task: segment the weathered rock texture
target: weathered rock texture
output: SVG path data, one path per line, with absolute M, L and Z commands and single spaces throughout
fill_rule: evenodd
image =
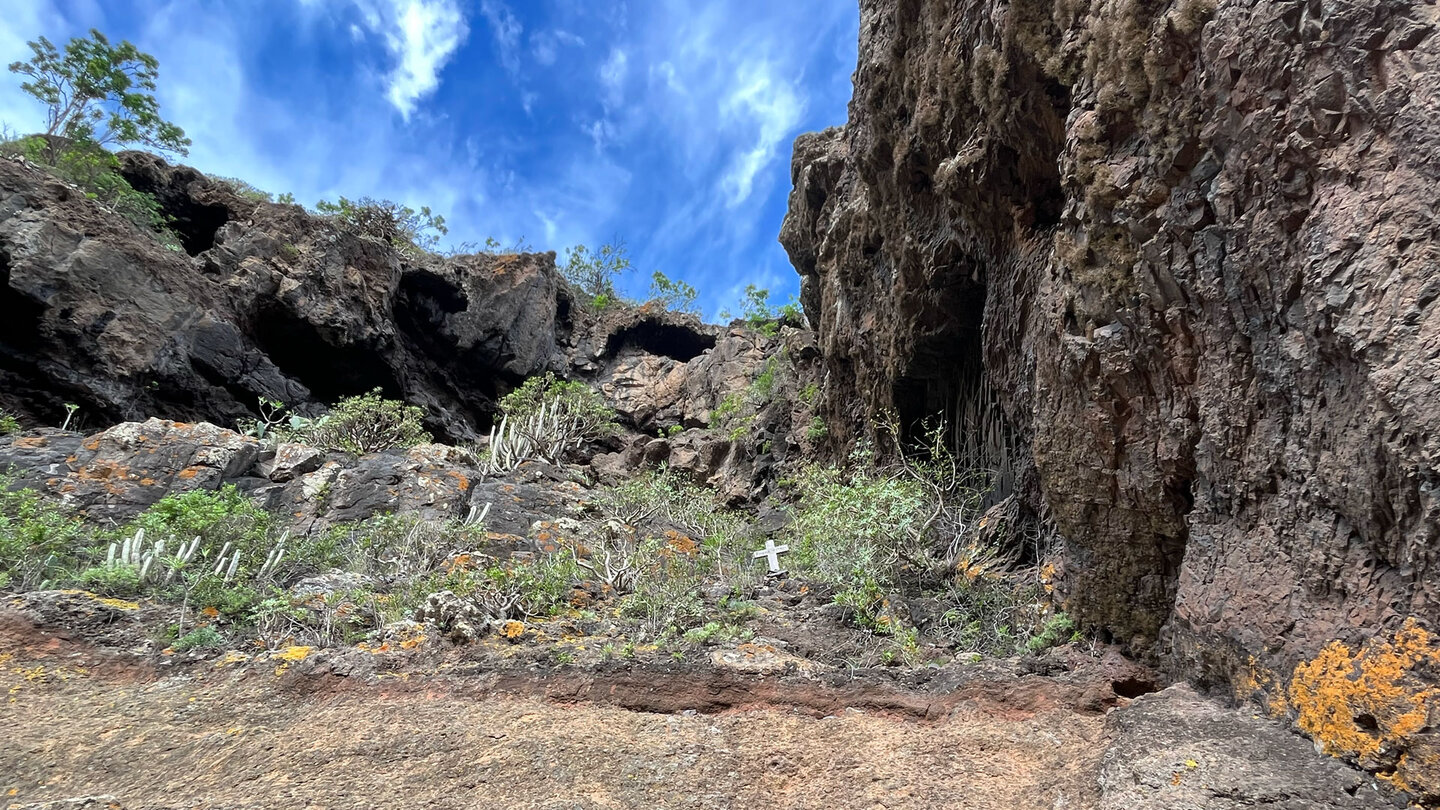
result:
M 187 167 L 169 165 L 150 154 L 121 153 L 122 171 L 137 189 L 154 195 L 173 221 L 184 249 L 174 252 L 62 182 L 23 162 L 0 160 L 0 407 L 19 413 L 25 423 L 59 424 L 70 401 L 91 429 L 156 415 L 227 425 L 254 415 L 258 398 L 276 399 L 303 413 L 317 413 L 338 399 L 376 389 L 426 409 L 427 427 L 441 439 L 466 439 L 488 430 L 498 398 L 527 377 L 548 370 L 604 380 L 631 392 L 618 405 L 633 427 L 649 432 L 675 424 L 701 427 L 727 378 L 706 379 L 713 364 L 697 363 L 730 333 L 657 306 L 608 308 L 601 313 L 582 305 L 556 270 L 553 254 L 436 256 L 398 250 L 383 240 L 356 234 L 331 218 L 312 216 L 297 206 L 253 201 Z M 671 399 L 657 404 L 645 390 L 658 374 L 672 379 Z M 685 409 L 675 406 L 681 392 L 690 395 Z M 766 359 L 748 360 L 753 372 Z
M 1010 427 L 1028 443 L 1034 508 L 1044 507 L 1070 542 L 1069 610 L 1137 648 L 1165 652 L 1177 671 L 1210 683 L 1259 677 L 1282 694 L 1294 669 L 1337 639 L 1356 649 L 1369 637 L 1393 635 L 1407 616 L 1430 622 L 1440 613 L 1440 286 L 1435 199 L 1440 183 L 1440 14 L 1435 3 L 1200 0 L 863 0 L 859 67 L 847 125 L 796 142 L 790 214 L 781 237 L 802 277 L 802 298 L 825 357 L 832 431 L 849 438 L 878 408 L 895 407 L 911 417 L 950 406 L 987 383 L 999 391 Z M 1435 675 L 1412 656 L 1395 700 L 1430 711 L 1429 720 L 1387 737 L 1390 762 L 1371 764 L 1422 793 L 1439 794 Z M 1326 743 L 1336 754 L 1361 756 L 1354 746 Z M 1366 715 L 1344 720 L 1360 729 L 1377 721 Z
M 1182 685 L 1144 696 L 1106 717 L 1110 742 L 1100 768 L 1101 810 L 1174 810 L 1181 808 L 1232 810 L 1259 806 L 1281 810 L 1328 810 L 1395 807 L 1395 803 L 1379 795 L 1373 780 L 1335 761 L 1317 758 L 1309 745 L 1272 721 L 1223 708 Z

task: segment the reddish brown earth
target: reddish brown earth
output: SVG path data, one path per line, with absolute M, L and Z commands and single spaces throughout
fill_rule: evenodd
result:
M 1105 717 L 1074 708 L 1084 689 L 1035 676 L 1000 688 L 992 682 L 963 687 L 939 697 L 906 694 L 873 683 L 836 687 L 720 673 L 564 673 L 547 676 L 454 674 L 458 668 L 344 677 L 333 664 L 257 662 L 229 665 L 211 661 L 167 668 L 119 657 L 44 632 L 13 618 L 0 623 L 0 726 L 10 730 L 0 752 L 0 793 L 12 807 L 92 795 L 110 797 L 123 808 L 416 807 L 612 808 L 653 807 L 1079 808 L 1096 806 Z M 647 704 L 672 713 L 634 710 Z M 688 704 L 718 711 L 681 711 Z

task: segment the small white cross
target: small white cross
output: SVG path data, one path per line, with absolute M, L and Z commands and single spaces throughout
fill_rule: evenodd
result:
M 779 555 L 790 550 L 788 545 L 775 545 L 774 540 L 767 538 L 765 548 L 761 550 L 753 552 L 752 557 L 756 559 L 766 558 L 767 560 L 770 573 L 780 573 L 779 560 Z

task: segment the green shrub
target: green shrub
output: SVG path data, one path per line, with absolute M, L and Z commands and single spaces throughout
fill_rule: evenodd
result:
M 456 567 L 416 579 L 396 589 L 385 607 L 387 618 L 398 618 L 412 614 L 431 594 L 447 590 L 459 597 L 471 600 L 480 610 L 491 618 L 520 620 L 551 616 L 568 607 L 571 590 L 579 578 L 579 568 L 570 552 L 539 553 L 529 557 L 516 557 L 472 569 Z
M 990 656 L 1008 656 L 1022 653 L 1029 647 L 1033 634 L 1044 634 L 1043 621 L 1044 616 L 1039 587 L 1028 583 L 1019 578 L 992 574 L 973 577 L 958 577 L 939 597 L 941 612 L 933 633 L 959 650 Z M 1037 652 L 1052 643 L 1047 639 L 1036 648 Z
M 480 452 L 482 467 L 489 473 L 506 473 L 526 460 L 539 459 L 557 463 L 563 460 L 566 453 L 587 443 L 619 432 L 616 415 L 597 391 L 582 382 L 560 380 L 551 372 L 541 376 L 531 377 L 521 386 L 503 397 L 500 403 L 503 418 L 492 429 L 488 446 Z
M 181 247 L 178 237 L 170 227 L 170 221 L 154 197 L 133 188 L 120 173 L 118 159 L 112 153 L 93 141 L 82 139 L 61 142 L 49 140 L 40 135 L 22 139 L 14 148 L 33 163 L 44 166 L 57 176 L 79 187 L 91 198 L 106 205 L 136 226 L 151 233 L 166 247 L 177 250 Z
M 44 501 L 31 489 L 12 489 L 13 478 L 0 474 L 0 571 L 10 587 L 20 590 L 34 589 L 68 580 L 78 568 L 91 535 L 82 521 L 55 504 Z
M 749 390 L 750 399 L 757 405 L 762 405 L 769 402 L 774 394 L 776 377 L 784 354 L 770 357 L 763 366 L 761 371 L 751 383 Z
M 178 639 L 171 645 L 171 649 L 177 652 L 206 649 L 216 649 L 225 646 L 225 641 L 219 632 L 212 627 L 207 625 L 191 631 Z
M 375 239 L 390 245 L 405 254 L 413 256 L 436 252 L 440 238 L 448 233 L 444 218 L 431 212 L 429 207 L 423 206 L 418 210 L 387 200 L 377 200 L 367 197 L 353 200 L 340 196 L 338 202 L 319 200 L 316 205 L 316 211 L 323 215 L 331 216 L 345 229 L 356 235 Z
M 343 399 L 336 403 L 328 414 L 316 420 L 305 420 L 298 417 L 292 418 L 290 430 L 284 432 L 287 439 L 324 449 L 337 450 L 360 455 L 398 448 L 406 448 L 430 442 L 432 437 L 423 428 L 424 410 L 399 401 L 383 399 L 381 389 L 377 388 L 367 394 Z
M 126 597 L 140 594 L 144 589 L 138 569 L 131 564 L 94 566 L 83 570 L 76 578 L 76 583 L 81 587 L 101 595 L 115 597 Z
M 241 554 L 246 570 L 256 569 L 273 548 L 274 518 L 231 484 L 217 490 L 195 490 L 167 495 L 140 514 L 120 534 L 127 537 L 142 527 L 150 539 L 171 538 L 175 541 L 167 544 L 173 548 L 198 536 L 209 560 L 229 543 Z
M 253 585 L 246 581 L 226 582 L 224 577 L 208 573 L 198 573 L 190 578 L 185 585 L 189 592 L 179 595 L 193 608 L 214 608 L 219 616 L 233 622 L 242 623 L 250 620 L 252 610 L 261 601 L 262 593 Z
M 713 621 L 708 621 L 704 625 L 686 631 L 683 636 L 685 641 L 693 644 L 702 645 L 718 644 L 736 640 L 743 641 L 748 641 L 754 637 L 754 631 L 737 625 Z
M 778 307 L 773 306 L 769 300 L 769 290 L 751 285 L 746 286 L 741 304 L 741 317 L 753 328 L 769 338 L 778 334 L 780 325 L 786 322 L 796 323 L 802 320 L 801 309 L 793 297 L 786 303 Z
M 357 589 L 337 592 L 300 601 L 277 591 L 269 597 L 256 602 L 247 615 L 261 642 L 271 649 L 290 644 L 312 644 L 326 646 L 342 643 L 357 643 L 371 630 L 383 624 L 382 598 L 366 590 Z
M 710 415 L 710 423 L 712 427 L 725 427 L 728 422 L 739 414 L 744 405 L 744 397 L 739 394 L 730 394 L 718 405 L 712 411 Z
M 270 202 L 274 201 L 273 195 L 241 179 L 221 176 L 211 176 L 212 180 L 226 187 L 235 194 L 248 202 L 255 203 Z
M 1074 640 L 1078 640 L 1078 635 L 1075 623 L 1071 617 L 1063 612 L 1058 612 L 1046 619 L 1039 631 L 1028 639 L 1026 647 L 1033 653 L 1038 653 L 1050 648 Z
M 887 588 L 898 586 L 906 576 L 933 564 L 929 523 L 933 507 L 925 487 L 916 480 L 861 471 L 848 477 L 835 467 L 810 467 L 801 473 L 794 484 L 797 501 L 795 519 L 790 529 L 796 534 L 791 564 L 795 570 L 820 582 L 846 587 L 872 580 Z
M 19 421 L 13 414 L 0 408 L 0 436 L 8 435 L 19 432 L 21 428 Z
M 559 380 L 551 371 L 542 376 L 533 376 L 501 399 L 500 405 L 503 415 L 513 418 L 523 419 L 536 414 L 544 407 L 548 411 L 557 412 L 578 422 L 577 432 L 589 438 L 598 438 L 618 432 L 615 412 L 608 406 L 600 393 L 583 382 Z
M 649 295 L 651 301 L 657 302 L 670 310 L 699 314 L 696 302 L 697 292 L 694 287 L 679 279 L 671 280 L 663 272 L 657 271 L 653 274 Z
M 806 437 L 811 441 L 818 441 L 822 440 L 828 436 L 828 428 L 822 418 L 817 415 L 812 420 L 806 431 Z
M 327 542 L 337 555 L 345 558 L 351 570 L 386 579 L 409 579 L 429 575 L 455 554 L 474 551 L 482 546 L 485 540 L 484 525 L 452 521 L 431 521 L 412 515 L 377 515 L 360 523 L 335 526 L 330 531 Z

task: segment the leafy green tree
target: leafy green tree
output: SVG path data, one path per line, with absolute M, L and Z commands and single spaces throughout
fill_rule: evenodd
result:
M 786 303 L 778 307 L 773 306 L 769 300 L 769 290 L 751 284 L 746 286 L 741 307 L 741 317 L 752 327 L 767 335 L 777 335 L 781 322 L 801 323 L 803 319 L 799 304 L 793 297 Z
M 29 61 L 11 63 L 9 71 L 29 78 L 20 87 L 47 106 L 47 128 L 44 134 L 104 145 L 138 144 L 184 155 L 191 142 L 180 127 L 161 118 L 155 96 L 158 61 L 125 40 L 115 47 L 101 32 L 92 29 L 90 38 L 73 38 L 62 53 L 45 37 L 28 43 L 34 55 Z
M 615 282 L 618 277 L 629 270 L 631 266 L 626 247 L 622 241 L 603 245 L 596 251 L 592 252 L 582 243 L 567 250 L 567 262 L 560 270 L 566 279 L 597 299 L 615 300 L 617 296 Z
M 663 272 L 657 271 L 653 274 L 650 290 L 650 300 L 658 301 L 668 308 L 680 312 L 687 312 L 699 314 L 696 304 L 697 293 L 694 287 L 679 279 L 671 280 Z

